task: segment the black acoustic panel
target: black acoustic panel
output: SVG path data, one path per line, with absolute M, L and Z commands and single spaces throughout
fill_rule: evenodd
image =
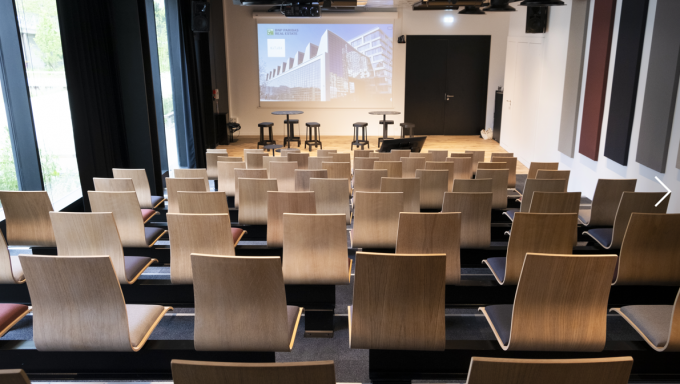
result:
M 633 124 L 638 87 L 641 60 L 643 48 L 649 0 L 625 0 L 622 4 L 620 23 L 610 103 L 609 116 L 606 138 L 604 156 L 623 165 L 627 165 Z

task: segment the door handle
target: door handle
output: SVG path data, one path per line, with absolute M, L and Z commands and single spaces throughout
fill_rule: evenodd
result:
M 445 93 L 445 98 L 447 102 L 449 99 L 449 98 L 453 98 L 455 96 L 453 95 L 449 95 Z

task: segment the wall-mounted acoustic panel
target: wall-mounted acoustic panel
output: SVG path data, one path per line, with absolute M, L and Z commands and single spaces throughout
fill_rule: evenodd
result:
M 567 61 L 564 86 L 562 111 L 559 135 L 558 150 L 569 157 L 573 157 L 574 153 L 577 128 L 584 62 L 590 0 L 574 0 L 571 4 L 571 15 L 567 53 Z
M 637 96 L 639 77 L 649 0 L 624 0 L 622 3 L 611 95 L 604 154 L 608 158 L 622 165 L 627 165 Z
M 661 173 L 665 172 L 668 151 L 678 89 L 678 80 L 680 73 L 680 1 L 676 0 L 658 0 L 656 8 L 652 37 L 648 70 L 646 82 L 636 160 L 637 162 Z
M 616 0 L 596 0 L 594 6 L 589 56 L 580 139 L 579 152 L 593 160 L 598 160 L 598 156 L 608 76 L 609 62 L 616 6 Z

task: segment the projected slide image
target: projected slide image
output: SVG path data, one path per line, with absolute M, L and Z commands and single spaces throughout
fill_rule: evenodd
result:
M 258 42 L 260 86 L 260 102 L 320 102 L 339 107 L 369 107 L 392 104 L 393 24 L 258 24 Z

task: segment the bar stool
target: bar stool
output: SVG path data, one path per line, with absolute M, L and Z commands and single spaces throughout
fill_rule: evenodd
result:
M 263 122 L 258 124 L 258 125 L 260 132 L 260 140 L 257 144 L 257 146 L 258 150 L 260 145 L 265 145 L 276 144 L 276 143 L 273 139 L 272 129 L 274 124 L 275 123 L 269 122 Z M 269 135 L 267 140 L 265 140 L 264 135 L 264 131 L 265 127 L 269 129 Z
M 299 123 L 299 119 L 286 119 L 288 120 L 284 120 L 284 122 L 287 126 L 287 134 L 285 135 L 283 145 L 285 146 L 287 143 L 292 142 L 297 142 L 298 146 L 299 147 L 301 143 L 300 137 L 295 137 L 295 132 L 294 125 Z
M 320 124 L 316 122 L 307 122 L 306 124 L 307 130 L 306 134 L 305 147 L 309 146 L 309 150 L 311 153 L 311 146 L 314 145 L 319 147 L 323 150 L 322 143 L 320 140 Z
M 400 123 L 401 129 L 401 138 L 405 138 L 405 134 L 404 133 L 407 128 L 409 131 L 409 137 L 413 138 L 413 131 L 415 127 L 415 124 L 411 123 L 409 123 L 403 122 L 405 123 Z
M 364 145 L 368 145 L 370 149 L 370 144 L 367 138 L 367 133 L 366 131 L 368 123 L 364 122 L 358 122 L 353 124 L 354 130 L 354 139 L 351 144 L 350 149 L 354 146 L 361 147 L 361 149 L 364 149 Z M 361 140 L 359 140 L 359 131 L 361 128 Z
M 383 125 L 383 133 L 382 137 L 379 137 L 378 142 L 379 147 L 380 147 L 383 140 L 392 139 L 394 138 L 387 137 L 388 127 L 388 125 L 393 124 L 394 124 L 394 120 L 380 120 L 379 123 Z

